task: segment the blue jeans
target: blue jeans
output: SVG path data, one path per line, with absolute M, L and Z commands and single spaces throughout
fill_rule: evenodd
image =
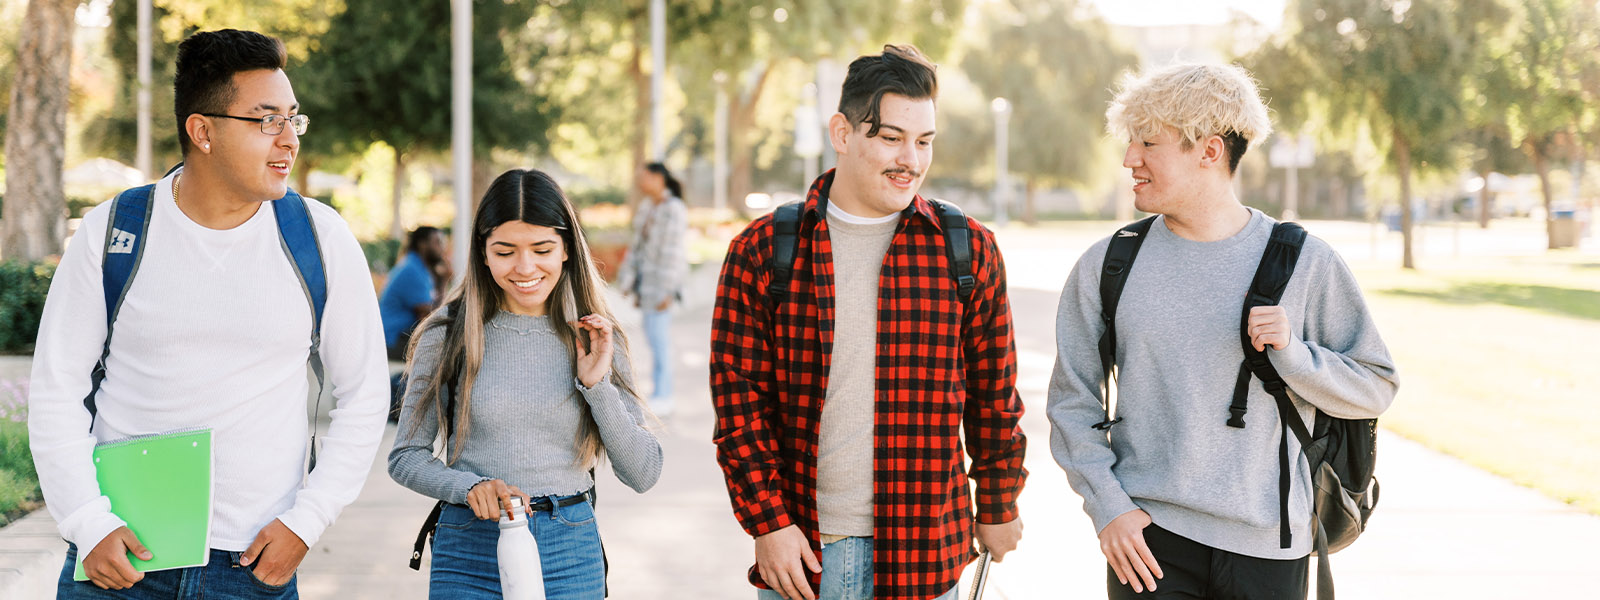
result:
M 546 596 L 550 600 L 603 599 L 605 592 L 605 568 L 602 547 L 592 507 L 587 501 L 536 513 L 528 521 L 539 549 Z M 429 597 L 436 599 L 500 599 L 501 593 L 498 570 L 497 545 L 500 533 L 497 520 L 479 520 L 468 507 L 447 504 L 440 515 L 433 541 Z
M 822 576 L 819 600 L 871 600 L 873 596 L 873 539 L 869 537 L 849 537 L 830 544 L 824 544 L 822 551 Z M 782 595 L 772 590 L 758 590 L 758 600 L 783 600 Z M 958 600 L 958 588 L 953 589 L 934 600 Z
M 673 395 L 673 377 L 671 341 L 671 318 L 670 309 L 665 311 L 657 311 L 650 307 L 643 307 L 643 326 L 646 338 L 651 349 L 653 386 L 651 396 L 652 400 L 670 401 Z
M 104 590 L 90 582 L 74 582 L 73 575 L 77 558 L 77 546 L 69 544 L 66 560 L 58 581 L 57 600 L 133 599 L 192 600 L 214 598 L 264 600 L 298 600 L 295 575 L 283 586 L 269 586 L 253 576 L 253 567 L 240 566 L 239 562 L 243 553 L 213 549 L 206 566 L 147 572 L 142 580 L 126 590 Z

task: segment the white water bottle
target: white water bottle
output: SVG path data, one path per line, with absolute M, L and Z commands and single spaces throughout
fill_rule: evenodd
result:
M 511 507 L 509 514 L 504 511 L 499 521 L 500 534 L 497 547 L 500 580 L 503 597 L 507 600 L 545 600 L 542 570 L 537 543 L 529 527 L 522 497 L 512 497 L 510 501 Z

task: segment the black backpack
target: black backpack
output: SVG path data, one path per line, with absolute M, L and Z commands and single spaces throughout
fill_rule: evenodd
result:
M 1313 511 L 1314 548 L 1318 559 L 1318 598 L 1332 600 L 1334 588 L 1327 555 L 1349 546 L 1363 531 L 1379 497 L 1379 485 L 1373 474 L 1375 465 L 1376 419 L 1339 419 L 1317 410 L 1313 429 L 1308 429 L 1287 393 L 1288 388 L 1264 352 L 1254 350 L 1245 325 L 1252 307 L 1278 305 L 1294 270 L 1307 234 L 1297 223 L 1285 222 L 1276 224 L 1243 303 L 1240 327 L 1241 341 L 1245 357 L 1240 367 L 1226 425 L 1244 428 L 1249 384 L 1253 375 L 1276 401 L 1284 427 L 1298 439 L 1310 466 L 1314 500 Z M 1104 259 L 1100 287 L 1103 319 L 1106 327 L 1098 343 L 1104 375 L 1106 419 L 1093 427 L 1105 432 L 1122 419 L 1114 417 L 1112 396 L 1116 343 L 1115 320 L 1117 306 L 1130 268 L 1155 218 L 1149 217 L 1119 229 L 1112 237 Z M 1279 445 L 1279 498 L 1281 547 L 1290 547 L 1288 504 L 1291 465 L 1285 435 Z
M 772 245 L 769 267 L 773 272 L 768 292 L 774 306 L 787 299 L 798 243 L 799 228 L 804 201 L 792 201 L 774 209 Z M 943 200 L 928 198 L 939 219 L 946 241 L 945 247 L 951 273 L 963 301 L 968 300 L 975 285 L 972 269 L 971 234 L 965 214 L 959 207 Z M 826 198 L 822 198 L 817 209 L 826 215 Z

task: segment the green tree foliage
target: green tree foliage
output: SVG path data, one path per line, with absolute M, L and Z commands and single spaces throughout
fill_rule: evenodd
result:
M 178 122 L 173 114 L 172 82 L 174 77 L 177 46 L 183 39 L 199 31 L 226 28 L 254 30 L 283 39 L 292 63 L 288 73 L 299 91 L 300 74 L 293 67 L 307 57 L 312 40 L 327 30 L 331 15 L 343 10 L 343 0 L 285 0 L 267 3 L 251 3 L 226 0 L 152 0 L 152 76 L 151 80 L 152 118 L 152 151 L 154 168 L 162 169 L 182 159 L 177 140 Z M 116 98 L 109 113 L 94 118 L 84 131 L 83 142 L 91 154 L 113 158 L 131 165 L 136 154 L 137 62 L 137 1 L 123 0 L 111 5 L 112 26 L 108 33 L 107 46 L 114 69 L 110 73 L 113 78 Z
M 393 193 L 397 208 L 402 193 L 406 163 L 411 157 L 447 151 L 452 141 L 450 3 L 441 2 L 422 3 L 402 10 L 383 0 L 348 0 L 344 11 L 334 16 L 327 32 L 309 43 L 311 53 L 295 75 L 303 111 L 314 117 L 313 128 L 304 141 L 307 154 L 348 155 L 364 151 L 371 143 L 381 141 L 396 149 Z M 475 154 L 485 157 L 490 149 L 505 148 L 534 153 L 544 150 L 546 132 L 555 118 L 555 108 L 532 89 L 533 68 L 543 57 L 543 45 L 516 44 L 535 10 L 530 3 L 476 2 L 473 7 L 472 127 Z M 401 235 L 397 209 L 391 235 Z
M 1503 9 L 1493 0 L 1466 0 L 1451 4 L 1402 0 L 1301 0 L 1290 7 L 1289 33 L 1262 51 L 1288 58 L 1278 73 L 1294 75 L 1264 80 L 1268 87 L 1279 91 L 1272 96 L 1293 107 L 1290 118 L 1302 118 L 1315 112 L 1325 115 L 1329 125 L 1342 131 L 1363 124 L 1379 146 L 1387 149 L 1387 162 L 1399 175 L 1404 268 L 1415 268 L 1412 247 L 1411 183 L 1414 169 L 1445 170 L 1460 163 L 1455 141 L 1464 127 L 1464 84 L 1483 45 L 1479 24 L 1505 18 Z
M 1138 64 L 1137 56 L 1115 43 L 1107 26 L 1099 19 L 1085 18 L 1077 0 L 1012 0 L 1009 5 L 990 11 L 985 21 L 989 27 L 979 52 L 968 53 L 960 67 L 988 97 L 1005 97 L 1012 106 L 1012 125 L 1009 138 L 1009 170 L 1022 175 L 1026 182 L 1025 220 L 1034 220 L 1034 191 L 1041 185 L 1083 185 L 1092 173 L 1104 134 L 1104 113 L 1117 77 Z
M 1491 54 L 1485 59 L 1478 98 L 1489 113 L 1503 113 L 1503 128 L 1498 132 L 1526 153 L 1540 181 L 1546 215 L 1547 232 L 1555 225 L 1552 216 L 1554 197 L 1549 175 L 1551 160 L 1582 154 L 1582 143 L 1578 137 L 1596 118 L 1595 97 L 1586 90 L 1584 77 L 1600 67 L 1600 23 L 1592 0 L 1521 0 L 1514 9 L 1507 35 L 1491 40 Z

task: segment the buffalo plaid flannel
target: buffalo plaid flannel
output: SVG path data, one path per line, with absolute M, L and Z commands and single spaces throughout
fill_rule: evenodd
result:
M 944 236 L 932 204 L 918 196 L 904 213 L 882 266 L 878 298 L 874 479 L 874 598 L 885 599 L 929 599 L 953 589 L 964 566 L 975 556 L 968 476 L 977 483 L 977 519 L 984 523 L 1006 523 L 1018 517 L 1016 502 L 1027 474 L 1023 464 L 1026 439 L 1018 424 L 1024 408 L 1014 389 L 1015 357 L 1003 262 L 991 232 L 970 218 L 975 289 L 964 302 L 949 271 Z M 816 180 L 803 207 L 789 297 L 781 302 L 769 298 L 773 226 L 771 214 L 753 221 L 730 245 L 717 290 L 711 344 L 711 379 L 716 417 L 714 440 L 736 518 L 750 535 L 757 536 L 797 524 L 821 559 L 816 503 L 817 445 L 834 333 L 835 289 L 825 207 L 832 171 Z M 747 575 L 752 583 L 765 588 L 754 566 Z M 972 467 L 965 468 L 961 427 Z M 819 587 L 820 575 L 808 572 L 813 591 Z

